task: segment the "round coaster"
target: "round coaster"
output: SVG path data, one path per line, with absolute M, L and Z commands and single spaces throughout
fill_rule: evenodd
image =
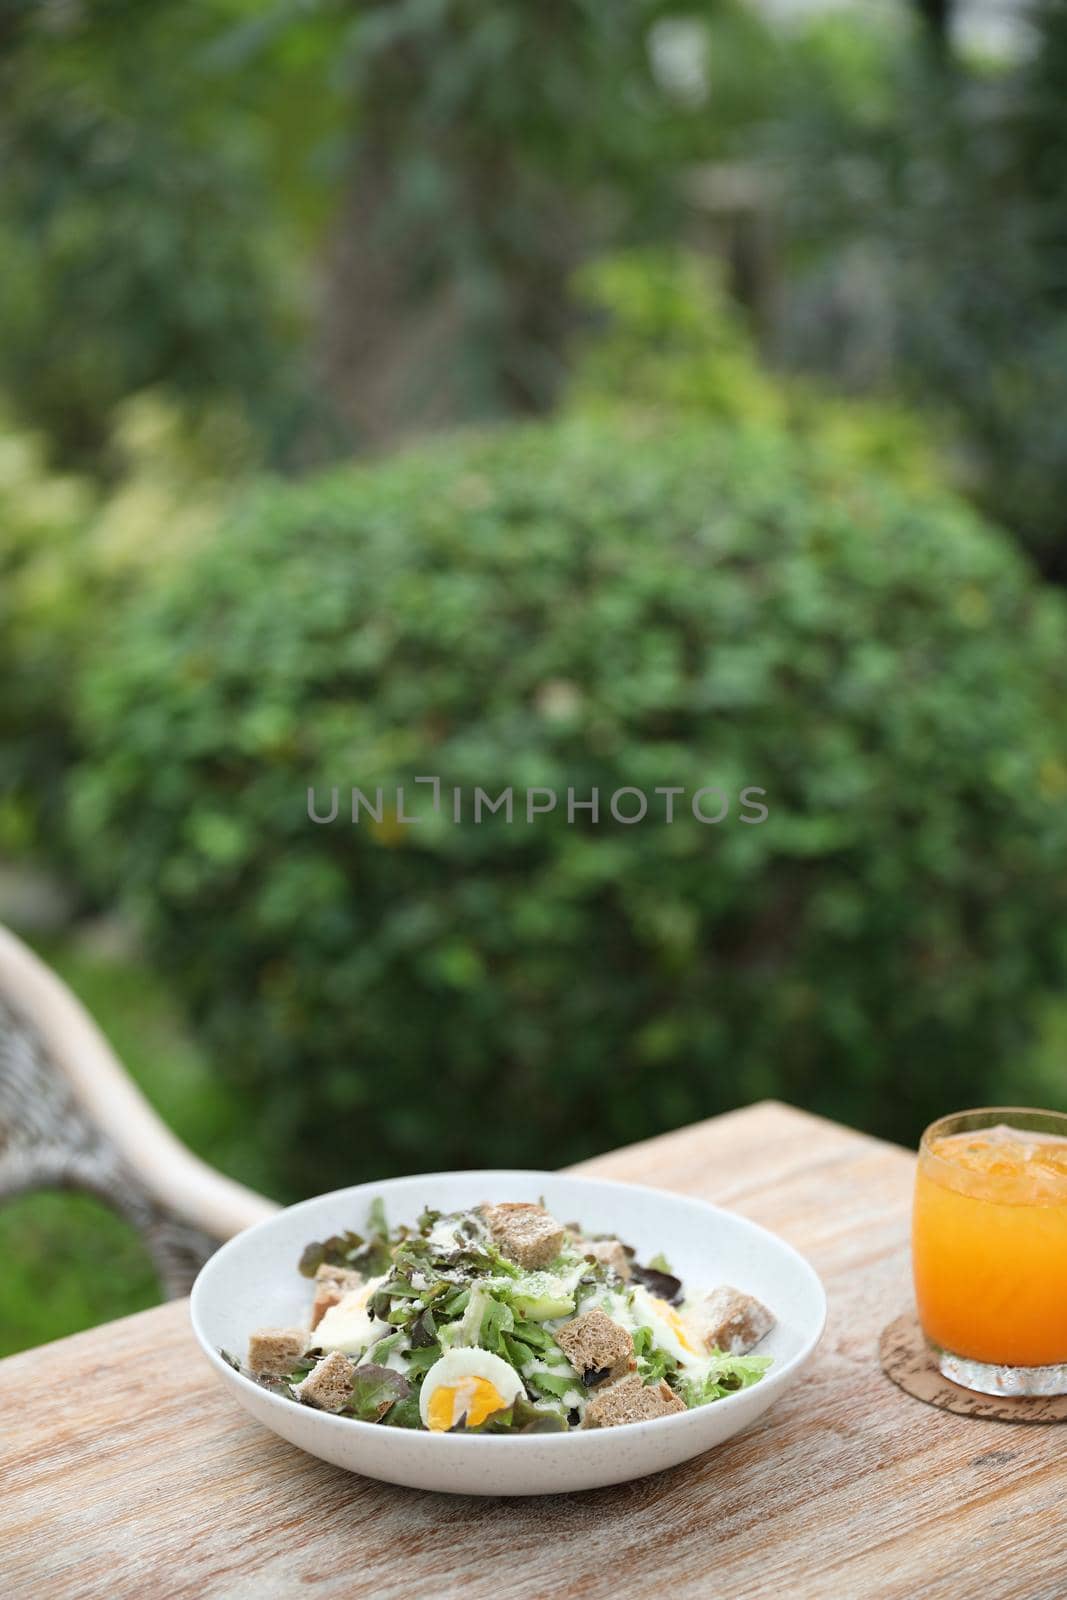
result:
M 1067 1422 L 1067 1396 L 1049 1397 L 1002 1397 L 979 1394 L 961 1387 L 942 1376 L 913 1311 L 898 1317 L 883 1330 L 879 1345 L 880 1360 L 884 1372 L 897 1386 L 918 1400 L 955 1414 L 1006 1422 L 1040 1424 Z

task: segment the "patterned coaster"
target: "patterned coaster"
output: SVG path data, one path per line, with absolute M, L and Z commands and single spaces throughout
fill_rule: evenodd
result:
M 1067 1397 L 1001 1397 L 979 1394 L 961 1387 L 942 1376 L 913 1311 L 898 1317 L 883 1330 L 878 1348 L 883 1372 L 902 1390 L 923 1402 L 959 1415 L 973 1416 L 989 1420 L 1031 1424 L 1067 1422 Z

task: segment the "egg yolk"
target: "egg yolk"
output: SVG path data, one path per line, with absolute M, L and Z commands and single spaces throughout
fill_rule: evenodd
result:
M 666 1302 L 656 1299 L 655 1303 L 660 1313 L 668 1323 L 675 1335 L 680 1345 L 688 1352 L 694 1354 L 698 1353 L 690 1339 L 689 1332 L 680 1314 Z
M 481 1377 L 472 1376 L 453 1386 L 440 1385 L 429 1398 L 427 1410 L 430 1431 L 448 1431 L 465 1417 L 465 1426 L 477 1426 L 494 1412 L 504 1408 L 505 1403 L 499 1391 L 491 1382 Z

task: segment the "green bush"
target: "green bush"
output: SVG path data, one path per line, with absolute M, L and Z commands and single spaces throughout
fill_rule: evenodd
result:
M 135 617 L 84 687 L 83 733 L 93 754 L 77 779 L 76 810 L 86 853 L 111 864 L 226 1074 L 258 1091 L 257 1133 L 285 1156 L 293 1185 L 318 1188 L 400 1168 L 566 1161 L 769 1093 L 908 1138 L 934 1112 L 991 1098 L 1027 1043 L 1042 995 L 1062 978 L 1067 811 L 1067 624 L 1061 600 L 1044 592 L 1006 541 L 945 495 L 914 496 L 779 434 L 626 424 L 621 415 L 449 441 L 386 463 L 261 492 Z M 541 785 L 609 796 L 622 786 L 764 787 L 771 816 L 760 825 L 697 823 L 684 800 L 668 826 L 657 798 L 640 826 L 550 816 L 452 824 L 449 809 L 406 827 L 388 804 L 393 785 L 434 773 L 467 793 Z M 386 790 L 382 822 L 349 823 L 345 795 Z M 306 790 L 342 790 L 340 817 L 326 826 L 308 821 Z
M 105 489 L 87 477 L 55 472 L 41 436 L 13 426 L 0 409 L 0 674 L 6 689 L 0 700 L 0 850 L 45 855 L 77 875 L 79 863 L 70 853 L 66 825 L 65 789 L 69 770 L 79 753 L 72 723 L 72 695 L 92 656 L 107 645 L 123 606 L 138 604 L 143 594 L 199 541 L 212 533 L 230 489 L 228 480 L 247 468 L 252 448 L 242 424 L 219 407 L 204 409 L 201 433 L 191 434 L 174 405 L 159 393 L 147 392 L 118 406 L 108 422 L 109 483 Z
M 23 849 L 31 833 L 43 838 L 54 828 L 57 797 L 70 758 L 68 718 L 57 709 L 66 702 L 69 677 L 65 652 L 55 649 L 56 634 L 68 635 L 75 626 L 70 599 L 78 594 L 78 582 L 71 583 L 71 564 L 95 508 L 92 487 L 78 477 L 50 473 L 43 444 L 36 435 L 13 429 L 0 412 L 0 680 L 4 685 L 0 700 L 0 849 Z

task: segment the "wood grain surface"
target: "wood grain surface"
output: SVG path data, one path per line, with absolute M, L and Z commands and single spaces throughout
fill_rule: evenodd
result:
M 382 1486 L 309 1458 L 254 1423 L 228 1399 L 194 1344 L 181 1301 L 0 1362 L 0 1593 L 21 1600 L 113 1597 L 117 1600 L 265 1600 L 309 1594 L 319 1600 L 420 1600 L 424 1596 L 614 1599 L 653 1596 L 764 1600 L 1063 1600 L 1067 1592 L 1067 1458 L 1063 1428 L 1021 1427 L 939 1412 L 901 1392 L 879 1370 L 880 1330 L 909 1303 L 907 1229 L 913 1161 L 905 1152 L 770 1102 L 592 1161 L 579 1170 L 707 1197 L 776 1230 L 806 1254 L 827 1283 L 831 1305 L 827 1334 L 808 1376 L 747 1433 L 694 1462 L 631 1485 L 573 1496 L 524 1500 L 457 1498 Z

